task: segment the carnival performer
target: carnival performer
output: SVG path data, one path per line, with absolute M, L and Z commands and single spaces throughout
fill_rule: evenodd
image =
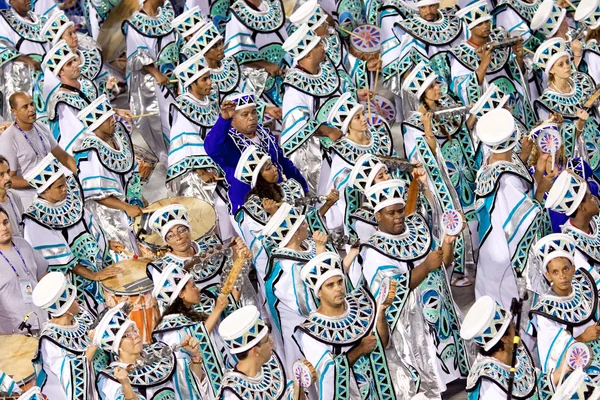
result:
M 388 126 L 384 122 L 370 126 L 367 122 L 367 117 L 364 112 L 364 106 L 354 101 L 350 93 L 344 93 L 337 100 L 328 114 L 327 123 L 331 126 L 340 130 L 345 135 L 328 146 L 327 159 L 323 162 L 328 164 L 321 168 L 325 171 L 329 170 L 329 177 L 320 182 L 324 185 L 319 188 L 319 194 L 325 195 L 334 190 L 339 193 L 344 193 L 347 185 L 349 174 L 359 157 L 365 154 L 373 154 L 384 157 L 390 157 L 396 155 Z M 342 228 L 347 217 L 345 213 L 346 206 L 345 195 L 336 202 L 325 216 L 327 228 L 331 230 Z
M 115 113 L 104 94 L 103 94 L 81 111 L 78 115 L 86 130 L 83 132 L 81 144 L 75 149 L 79 173 L 78 178 L 82 186 L 86 212 L 92 214 L 108 239 L 122 243 L 130 254 L 137 251 L 137 242 L 130 227 L 134 218 L 142 214 L 144 203 L 140 178 L 134 155 L 133 145 L 129 133 L 122 123 L 115 120 Z
M 45 53 L 44 45 L 45 39 L 40 33 L 45 19 L 31 11 L 31 2 L 26 0 L 9 0 L 10 7 L 0 11 L 0 32 L 2 32 L 2 40 L 0 44 L 0 53 L 2 60 L 0 64 L 0 90 L 2 94 L 2 107 L 0 115 L 5 120 L 10 119 L 9 97 L 16 92 L 24 92 L 35 98 L 36 112 L 44 113 L 45 105 L 42 96 L 42 83 L 43 77 L 41 63 Z
M 24 177 L 37 191 L 38 195 L 23 215 L 25 239 L 46 258 L 49 264 L 49 270 L 73 274 L 72 279 L 77 288 L 79 302 L 93 315 L 99 308 L 99 304 L 105 300 L 97 282 L 116 276 L 120 271 L 119 267 L 108 266 L 112 261 L 109 253 L 109 249 L 119 252 L 124 245 L 116 242 L 108 241 L 92 216 L 84 210 L 82 189 L 75 176 L 66 177 L 61 166 L 50 153 Z
M 558 1 L 550 0 L 542 0 L 538 6 L 531 20 L 530 27 L 542 41 L 553 38 L 561 38 L 566 40 L 569 29 L 569 21 L 567 15 L 566 3 L 562 3 L 562 7 Z
M 39 252 L 34 251 L 33 247 L 22 238 L 13 235 L 13 225 L 9 219 L 7 210 L 0 206 L 0 284 L 3 289 L 0 293 L 0 334 L 7 335 L 22 331 L 26 328 L 20 324 L 29 313 L 36 314 L 38 318 L 32 318 L 30 324 L 33 331 L 39 331 L 41 328 L 40 324 L 46 321 L 45 313 L 41 309 L 34 305 L 31 296 L 31 290 L 35 289 L 39 279 L 47 273 L 48 263 Z
M 130 399 L 145 400 L 156 399 L 161 397 L 179 400 L 184 400 L 189 397 L 183 397 L 176 389 L 176 374 L 177 362 L 173 349 L 163 342 L 157 342 L 144 346 L 135 322 L 128 318 L 128 307 L 126 303 L 120 303 L 105 313 L 96 325 L 93 342 L 95 346 L 110 353 L 115 359 L 106 368 L 100 371 L 97 378 L 96 385 L 101 400 L 109 400 Z M 198 341 L 188 336 L 181 343 L 181 350 L 188 353 L 192 361 L 190 365 L 191 372 L 187 384 L 197 389 L 200 385 L 204 375 Z
M 532 321 L 535 326 L 537 334 L 537 345 L 540 362 L 544 372 L 552 371 L 558 368 L 562 359 L 567 357 L 568 347 L 575 342 L 587 343 L 592 348 L 597 348 L 597 342 L 600 335 L 600 328 L 598 324 L 598 317 L 593 305 L 598 301 L 598 293 L 596 283 L 600 281 L 600 276 L 597 271 L 593 270 L 589 272 L 584 268 L 576 267 L 574 263 L 575 242 L 569 235 L 561 234 L 551 234 L 539 240 L 534 247 L 539 260 L 540 273 L 549 285 L 548 289 L 537 298 L 531 309 Z M 591 365 L 584 369 L 593 380 L 600 374 L 600 370 L 594 354 Z
M 168 137 L 169 127 L 169 107 L 175 98 L 172 85 L 173 72 L 179 61 L 179 51 L 174 30 L 171 25 L 175 13 L 169 0 L 147 0 L 142 3 L 141 8 L 123 23 L 122 30 L 127 42 L 127 82 L 132 113 L 136 116 L 146 115 L 135 120 L 135 126 L 141 133 L 149 148 L 154 152 L 161 162 L 167 163 L 168 150 L 164 138 Z
M 386 49 L 382 51 L 383 80 L 388 88 L 398 96 L 401 95 L 401 113 L 405 118 L 418 107 L 414 99 L 408 98 L 400 91 L 401 83 L 413 66 L 424 60 L 433 66 L 439 64 L 434 60 L 444 55 L 436 56 L 460 44 L 464 39 L 461 21 L 457 16 L 455 7 L 440 8 L 440 0 L 420 0 L 413 3 L 419 9 L 417 13 L 404 18 L 399 14 L 390 13 L 381 15 L 382 41 L 382 46 Z M 443 80 L 448 80 L 448 74 L 446 70 L 441 76 Z M 446 64 L 445 60 L 441 59 L 441 65 Z M 437 72 L 442 72 L 442 67 Z
M 364 13 L 365 3 L 358 0 L 346 1 L 348 2 L 337 0 L 324 0 L 320 2 L 323 8 L 332 18 L 338 25 L 346 28 L 346 30 L 351 30 L 360 23 L 365 20 L 365 11 Z
M 180 346 L 187 336 L 192 337 L 200 343 L 199 350 L 201 361 L 191 359 L 190 355 L 181 349 L 175 352 L 177 363 L 176 389 L 180 397 L 186 399 L 215 399 L 219 392 L 224 372 L 224 361 L 214 341 L 214 329 L 229 303 L 226 295 L 220 294 L 216 300 L 214 307 L 209 313 L 200 312 L 195 309 L 201 302 L 200 290 L 195 284 L 192 274 L 188 273 L 176 264 L 169 264 L 166 269 L 162 272 L 153 292 L 154 296 L 161 302 L 166 305 L 162 318 L 153 332 L 153 338 L 157 341 L 165 343 L 171 347 Z M 202 362 L 206 373 L 205 377 L 208 381 L 199 388 L 188 383 L 194 380 L 192 376 L 192 364 Z
M 321 175 L 325 179 L 329 174 L 323 175 L 319 169 L 323 159 L 320 149 L 320 142 L 318 136 L 325 136 L 334 141 L 342 136 L 341 130 L 326 125 L 325 106 L 329 100 L 346 92 L 357 93 L 359 100 L 365 100 L 370 91 L 364 88 L 357 91 L 344 70 L 336 70 L 333 64 L 326 55 L 323 39 L 310 30 L 306 24 L 296 30 L 286 41 L 283 47 L 294 60 L 295 66 L 287 72 L 284 80 L 285 90 L 283 105 L 283 130 L 281 134 L 281 141 L 284 154 L 290 158 L 300 170 L 307 181 L 311 191 L 317 191 Z
M 492 13 L 494 16 L 496 25 L 504 28 L 514 37 L 522 37 L 524 41 L 524 45 L 534 51 L 533 44 L 529 45 L 527 43 L 533 35 L 531 28 L 531 24 L 534 16 L 543 0 L 526 0 L 522 1 L 498 0 Z
M 473 284 L 467 277 L 468 272 L 475 263 L 475 253 L 479 244 L 477 236 L 477 222 L 474 214 L 475 208 L 475 177 L 481 161 L 481 157 L 473 143 L 468 127 L 471 122 L 458 115 L 452 115 L 439 118 L 434 116 L 436 111 L 445 108 L 461 107 L 449 96 L 442 96 L 440 86 L 437 81 L 437 76 L 426 63 L 420 62 L 404 81 L 403 88 L 406 93 L 419 99 L 419 108 L 403 123 L 404 147 L 408 159 L 422 164 L 427 174 L 427 184 L 435 195 L 433 209 L 432 228 L 436 237 L 440 237 L 436 226 L 441 214 L 451 209 L 463 212 L 469 225 L 459 238 L 456 247 L 454 273 L 452 284 L 456 286 L 467 286 Z
M 595 156 L 597 152 L 595 144 L 600 140 L 600 126 L 595 117 L 590 118 L 590 115 L 584 106 L 585 101 L 595 90 L 594 80 L 588 75 L 582 72 L 572 72 L 570 54 L 566 51 L 566 43 L 560 37 L 543 42 L 535 53 L 534 61 L 543 71 L 547 85 L 542 94 L 534 103 L 535 108 L 540 120 L 546 121 L 554 114 L 559 114 L 563 120 L 560 129 L 567 159 L 581 157 L 584 161 L 588 161 L 596 177 L 600 177 L 600 160 Z
M 267 129 L 258 123 L 257 105 L 254 94 L 244 93 L 234 95 L 221 104 L 221 115 L 214 126 L 207 135 L 204 143 L 206 152 L 219 167 L 224 171 L 227 182 L 230 186 L 228 194 L 231 205 L 231 212 L 233 216 L 244 202 L 251 186 L 235 178 L 235 171 L 238 165 L 241 154 L 248 146 L 254 145 L 263 152 L 269 154 L 273 163 L 277 168 L 279 175 L 279 181 L 283 181 L 285 176 L 288 179 L 294 179 L 301 184 L 304 191 L 308 194 L 308 189 L 306 181 L 296 166 L 284 154 L 277 138 Z
M 481 143 L 489 147 L 489 153 L 477 174 L 476 197 L 482 204 L 477 211 L 480 243 L 475 292 L 477 298 L 486 295 L 492 297 L 504 307 L 509 307 L 513 298 L 518 298 L 517 279 L 522 276 L 523 268 L 527 263 L 529 251 L 535 239 L 545 235 L 545 223 L 546 217 L 540 204 L 544 199 L 545 192 L 550 188 L 556 172 L 546 170 L 546 162 L 540 163 L 536 167 L 536 174 L 539 178 L 535 192 L 533 190 L 534 181 L 527 168 L 513 150 L 517 143 L 519 134 L 511 114 L 508 110 L 500 108 L 488 112 L 478 120 L 476 129 Z
M 80 124 L 75 123 L 79 112 L 90 104 L 99 96 L 98 89 L 91 80 L 83 77 L 79 68 L 80 63 L 77 54 L 71 52 L 70 48 L 64 40 L 60 40 L 56 45 L 49 50 L 44 59 L 44 66 L 45 74 L 52 74 L 61 81 L 49 97 L 46 105 L 50 129 L 59 145 L 71 154 L 81 140 L 81 133 Z
M 228 9 L 231 4 L 231 0 L 185 0 L 185 8 L 188 10 L 198 7 L 207 20 L 212 20 L 221 33 L 225 31 L 225 26 L 229 19 Z
M 234 232 L 230 222 L 227 195 L 227 188 L 219 178 L 219 168 L 215 163 L 206 153 L 204 147 L 204 140 L 210 128 L 214 126 L 219 116 L 219 96 L 218 91 L 212 89 L 211 71 L 202 55 L 196 54 L 176 68 L 174 73 L 179 79 L 184 91 L 171 106 L 171 127 L 168 137 L 168 148 L 169 152 L 166 184 L 170 191 L 177 196 L 185 196 L 199 198 L 214 206 L 218 214 L 219 226 L 219 234 L 222 240 L 227 241 L 232 237 Z
M 24 211 L 23 205 L 21 199 L 15 192 L 11 190 L 12 186 L 11 170 L 8 161 L 4 156 L 0 155 L 0 207 L 3 208 L 12 227 L 12 234 L 17 237 L 23 237 L 22 220 L 22 215 Z
M 76 54 L 80 63 L 80 71 L 83 77 L 94 82 L 99 89 L 99 93 L 105 94 L 111 99 L 112 89 L 118 89 L 116 78 L 111 76 L 109 71 L 104 64 L 100 46 L 96 41 L 89 36 L 78 32 L 73 22 L 69 20 L 63 11 L 58 11 L 49 16 L 41 30 L 41 34 L 45 38 L 48 49 L 52 48 L 61 40 L 65 41 L 71 52 Z M 44 96 L 46 101 L 49 94 L 47 91 L 55 88 L 61 82 L 57 82 L 52 74 L 44 75 Z
M 516 328 L 512 321 L 512 315 L 498 303 L 489 296 L 482 296 L 475 303 L 469 311 L 462 324 L 461 335 L 465 340 L 473 340 L 479 347 L 480 352 L 469 373 L 466 389 L 470 400 L 506 400 L 509 387 L 511 360 L 516 332 Z M 517 357 L 514 383 L 512 387 L 512 394 L 514 398 L 531 399 L 535 398 L 548 399 L 553 397 L 555 388 L 561 378 L 562 366 L 551 374 L 541 373 L 535 366 L 531 356 L 525 345 L 520 344 L 516 353 Z M 565 366 L 564 372 L 570 372 L 569 368 Z
M 410 372 L 404 369 L 397 356 L 391 359 L 385 351 L 390 339 L 389 327 L 386 318 L 386 311 L 392 302 L 376 303 L 368 289 L 361 287 L 347 293 L 345 276 L 342 267 L 342 261 L 336 253 L 322 252 L 303 266 L 301 270 L 301 277 L 307 287 L 319 300 L 320 306 L 309 315 L 297 328 L 298 343 L 307 359 L 317 371 L 317 388 L 320 399 L 336 399 L 346 396 L 353 399 L 384 399 L 407 398 L 416 392 Z
M 505 47 L 495 47 L 494 43 L 509 38 L 508 32 L 498 27 L 492 28 L 492 16 L 485 1 L 480 1 L 460 10 L 457 14 L 463 21 L 468 28 L 469 38 L 448 51 L 450 57 L 451 81 L 450 89 L 458 96 L 463 104 L 468 106 L 476 102 L 489 84 L 494 83 L 499 87 L 503 88 L 504 93 L 511 96 L 511 110 L 514 116 L 524 122 L 527 127 L 532 127 L 536 120 L 531 103 L 531 99 L 528 90 L 528 72 L 523 61 L 523 41 L 521 40 L 511 46 Z
M 41 330 L 37 353 L 33 361 L 38 379 L 38 383 L 46 396 L 53 399 L 64 400 L 83 398 L 93 400 L 98 399 L 94 381 L 94 362 L 101 362 L 101 356 L 96 357 L 97 345 L 92 344 L 91 338 L 95 335 L 89 330 L 93 320 L 85 311 L 81 309 L 77 299 L 77 289 L 67 279 L 63 273 L 55 271 L 43 277 L 33 291 L 32 298 L 35 305 L 41 308 L 50 315 L 49 321 L 44 324 Z
M 224 400 L 249 399 L 263 398 L 277 400 L 303 400 L 305 396 L 297 381 L 288 381 L 282 363 L 273 348 L 273 344 L 268 328 L 263 321 L 257 308 L 250 305 L 235 311 L 221 322 L 218 330 L 220 335 L 228 346 L 230 352 L 239 360 L 233 369 L 227 371 L 222 381 L 219 399 Z
M 417 213 L 405 216 L 404 183 L 398 180 L 390 180 L 373 186 L 365 193 L 378 222 L 378 231 L 361 247 L 362 267 L 356 262 L 349 274 L 355 288 L 362 282 L 366 283 L 373 294 L 377 295 L 383 278 L 396 279 L 399 293 L 388 311 L 388 321 L 391 325 L 392 341 L 398 356 L 420 375 L 422 391 L 428 396 L 436 395 L 446 390 L 446 384 L 465 376 L 468 372 L 468 363 L 466 349 L 458 334 L 460 324 L 454 302 L 447 281 L 445 268 L 451 268 L 453 261 L 455 236 L 447 235 L 439 241 L 434 238 L 423 217 Z M 447 357 L 450 348 L 452 357 Z
M 36 196 L 36 192 L 23 177 L 29 172 L 50 153 L 64 166 L 73 172 L 77 173 L 77 166 L 74 158 L 64 151 L 44 124 L 38 122 L 33 99 L 29 94 L 22 92 L 16 92 L 8 99 L 15 122 L 6 129 L 0 136 L 0 153 L 7 159 L 11 169 L 10 173 L 11 177 L 12 187 L 19 196 L 25 210 Z
M 239 64 L 254 69 L 264 69 L 269 75 L 264 88 L 264 93 L 275 106 L 281 106 L 283 97 L 282 88 L 282 75 L 288 66 L 282 46 L 287 37 L 287 21 L 283 4 L 281 0 L 237 0 L 232 2 L 230 9 L 231 17 L 225 28 L 225 57 L 234 56 Z
M 270 219 L 263 230 L 261 239 L 264 247 L 269 257 L 264 283 L 269 313 L 273 320 L 275 328 L 273 333 L 279 335 L 283 346 L 283 358 L 286 372 L 292 373 L 292 363 L 301 356 L 298 348 L 293 337 L 295 328 L 305 320 L 309 313 L 316 310 L 316 298 L 308 291 L 300 277 L 300 271 L 305 264 L 317 255 L 326 251 L 336 251 L 331 245 L 327 243 L 328 236 L 322 231 L 314 231 L 309 241 L 309 227 L 304 214 L 287 203 L 283 203 Z M 352 248 L 344 260 L 344 265 L 347 270 L 358 253 L 358 248 Z M 278 355 L 282 353 L 279 348 Z
M 591 193 L 589 183 L 569 171 L 563 171 L 558 177 L 549 191 L 546 201 L 546 207 L 567 216 L 568 220 L 562 226 L 562 232 L 571 237 L 576 244 L 574 259 L 574 265 L 578 268 L 582 268 L 589 272 L 594 271 L 600 271 L 600 236 L 599 232 L 600 210 L 597 197 Z
M 576 15 L 576 19 L 579 24 L 584 24 L 589 28 L 583 42 L 583 51 L 582 60 L 588 73 L 594 80 L 597 87 L 600 83 L 600 31 L 599 6 L 597 1 L 580 2 L 577 8 Z

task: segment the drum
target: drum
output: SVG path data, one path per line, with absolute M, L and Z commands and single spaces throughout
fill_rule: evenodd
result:
M 34 372 L 32 361 L 36 353 L 38 346 L 38 339 L 20 334 L 14 334 L 10 335 L 0 335 L 0 370 L 10 376 L 13 381 L 20 387 L 23 392 L 35 385 Z
M 134 232 L 138 240 L 139 249 L 143 257 L 152 258 L 158 257 L 167 250 L 166 244 L 158 234 L 152 231 L 148 224 L 148 219 L 154 211 L 166 206 L 174 204 L 180 204 L 186 207 L 190 217 L 191 233 L 192 240 L 196 240 L 207 234 L 215 229 L 217 218 L 215 209 L 208 203 L 199 199 L 188 197 L 171 197 L 152 203 L 144 210 L 144 214 L 136 218 L 134 226 Z
M 382 40 L 380 28 L 376 26 L 368 24 L 360 25 L 353 30 L 353 34 L 350 37 L 350 52 L 356 57 L 364 61 L 368 61 L 377 57 L 378 57 L 381 49 L 381 42 Z
M 144 343 L 149 343 L 152 339 L 152 332 L 156 325 L 160 319 L 160 311 L 156 299 L 152 298 L 153 283 L 148 277 L 146 273 L 146 267 L 151 261 L 151 259 L 138 258 L 126 260 L 113 264 L 123 269 L 119 275 L 101 282 L 104 290 L 107 306 L 112 307 L 124 301 L 131 303 L 133 307 L 130 315 L 130 319 L 136 322 L 137 327 L 140 331 L 140 335 Z
M 382 117 L 389 123 L 394 123 L 396 119 L 396 112 L 394 104 L 389 100 L 385 97 L 380 95 L 375 95 L 370 101 L 370 108 L 372 114 L 376 114 Z M 364 102 L 365 109 L 368 114 L 368 106 L 366 102 Z
M 158 163 L 157 157 L 151 152 L 139 146 L 135 145 L 133 147 L 136 160 L 138 164 L 139 172 L 141 179 L 141 183 L 147 183 L 155 168 Z

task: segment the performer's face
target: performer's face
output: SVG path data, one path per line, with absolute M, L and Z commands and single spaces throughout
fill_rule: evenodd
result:
M 433 4 L 431 5 L 430 5 L 419 7 L 419 14 L 421 18 L 427 21 L 431 22 L 435 21 L 440 17 L 439 10 L 439 4 Z
M 16 97 L 16 107 L 11 110 L 14 115 L 16 120 L 23 123 L 30 124 L 34 123 L 36 120 L 36 111 L 34 103 L 32 97 L 27 94 L 23 93 Z
M 66 44 L 71 48 L 77 48 L 78 46 L 78 38 L 76 33 L 76 29 L 74 26 L 70 26 L 72 27 L 67 28 L 63 34 L 61 38 L 61 39 L 65 40 Z
M 76 315 L 80 313 L 81 312 L 78 300 L 76 298 L 71 305 L 68 310 L 68 312 L 74 315 Z
M 546 276 L 551 283 L 554 289 L 559 295 L 564 294 L 570 294 L 572 287 L 572 280 L 575 270 L 575 269 L 570 260 L 566 258 L 561 257 L 553 259 L 549 262 L 546 268 L 547 269 Z
M 224 57 L 224 40 L 220 39 L 217 43 L 210 48 L 205 54 L 205 58 L 208 59 L 216 61 L 221 61 Z
M 373 184 L 376 184 L 381 182 L 388 181 L 390 178 L 387 168 L 383 167 L 384 168 L 380 168 L 373 181 Z
M 279 174 L 278 170 L 273 164 L 270 160 L 266 162 L 261 171 L 261 175 L 264 180 L 268 183 L 277 183 L 279 179 Z
M 366 132 L 368 128 L 367 119 L 363 111 L 365 110 L 361 110 L 354 115 L 349 125 L 349 128 L 356 131 L 362 132 Z
M 61 69 L 58 76 L 62 79 L 77 80 L 81 75 L 79 67 L 80 62 L 78 57 L 74 57 L 69 60 Z
M 588 188 L 585 195 L 578 209 L 584 210 L 587 215 L 592 216 L 598 215 L 600 213 L 599 202 L 598 198 L 592 194 L 588 186 Z
M 426 90 L 425 93 L 425 98 L 432 101 L 437 101 L 441 99 L 441 89 L 436 79 Z
M 30 10 L 31 6 L 31 4 L 29 0 L 10 0 L 10 4 L 13 8 L 19 15 L 23 15 L 27 14 Z
M 321 287 L 318 292 L 318 296 L 320 300 L 330 306 L 335 307 L 342 305 L 345 302 L 346 290 L 343 277 L 339 276 L 334 276 L 325 281 Z
M 116 125 L 115 118 L 112 116 L 108 118 L 97 128 L 97 131 L 99 131 L 109 136 L 113 136 L 115 131 L 115 123 Z
M 212 81 L 210 76 L 210 72 L 205 74 L 200 77 L 192 84 L 192 88 L 195 94 L 203 96 L 209 96 L 212 90 Z
M 402 204 L 395 204 L 390 206 L 389 206 L 382 209 L 376 213 L 376 217 L 379 226 L 381 230 L 387 233 L 397 235 L 401 234 L 405 228 L 404 222 L 405 218 L 405 206 Z
M 185 303 L 190 304 L 200 304 L 200 292 L 193 279 L 190 279 L 181 291 L 179 296 Z
M 271 354 L 273 350 L 273 341 L 271 335 L 267 334 L 261 341 L 261 342 L 252 349 L 256 355 L 263 364 L 269 361 Z
M 322 38 L 312 51 L 309 54 L 314 58 L 316 62 L 320 63 L 324 61 L 326 58 L 326 54 L 324 41 Z
M 10 170 L 9 166 L 7 162 L 1 162 L 0 165 L 0 190 L 4 190 L 9 189 L 12 187 L 12 180 L 10 174 Z
M 176 225 L 170 229 L 165 237 L 165 241 L 173 250 L 183 252 L 188 250 L 191 245 L 191 236 L 190 229 L 183 225 Z
M 235 111 L 232 122 L 232 125 L 235 129 L 243 134 L 254 134 L 256 131 L 258 120 L 258 114 L 255 106 L 251 106 L 238 111 Z
M 483 38 L 487 38 L 490 36 L 491 32 L 491 21 L 488 20 L 481 23 L 471 29 L 471 31 L 472 35 L 478 37 Z
M 9 243 L 12 239 L 12 229 L 10 221 L 6 212 L 0 212 L 0 242 L 1 244 L 5 244 Z
M 563 56 L 555 62 L 550 70 L 550 74 L 554 77 L 563 79 L 567 79 L 571 77 L 571 64 L 568 56 Z
M 130 326 L 124 334 L 122 339 L 120 343 L 119 349 L 121 352 L 123 351 L 129 354 L 141 354 L 143 345 L 141 337 L 139 334 L 139 330 L 134 326 Z
M 306 240 L 309 236 L 308 224 L 306 220 L 304 220 L 300 225 L 297 230 L 295 234 L 296 237 L 301 241 L 302 241 Z
M 56 203 L 65 200 L 67 196 L 67 190 L 66 179 L 64 175 L 63 175 L 54 182 L 43 194 L 43 198 L 51 203 Z

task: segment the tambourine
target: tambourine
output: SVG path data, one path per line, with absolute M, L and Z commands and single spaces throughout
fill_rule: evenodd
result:
M 372 112 L 382 117 L 388 122 L 395 122 L 396 116 L 396 111 L 394 105 L 386 97 L 379 95 L 374 95 L 370 100 L 370 104 Z M 366 107 L 366 101 L 365 104 Z
M 306 360 L 297 360 L 293 365 L 293 371 L 295 380 L 297 381 L 302 388 L 307 388 L 316 382 L 316 370 L 310 362 Z
M 557 153 L 559 151 L 562 144 L 562 139 L 559 132 L 552 129 L 548 129 L 541 132 L 538 136 L 537 142 L 539 147 L 542 152 L 549 154 Z
M 378 306 L 387 303 L 391 303 L 395 297 L 397 289 L 397 284 L 396 280 L 387 277 L 382 280 L 376 301 Z
M 456 236 L 462 231 L 464 222 L 461 214 L 457 210 L 451 209 L 443 213 L 442 218 L 442 225 L 445 233 L 449 236 Z
M 575 342 L 568 348 L 567 353 L 567 362 L 569 367 L 574 370 L 578 368 L 585 369 L 590 366 L 593 360 L 592 353 L 588 345 L 584 343 L 579 342 Z

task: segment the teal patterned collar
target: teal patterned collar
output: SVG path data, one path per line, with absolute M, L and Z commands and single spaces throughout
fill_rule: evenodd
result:
M 471 369 L 468 376 L 466 388 L 467 392 L 474 392 L 484 380 L 496 384 L 506 393 L 508 390 L 508 385 L 511 367 L 492 357 L 487 357 L 479 355 Z M 524 399 L 537 398 L 537 372 L 527 351 L 522 344 L 517 351 L 517 363 L 513 389 L 513 396 L 517 399 Z
M 143 36 L 154 38 L 158 38 L 166 36 L 173 32 L 171 24 L 175 14 L 170 1 L 165 1 L 164 5 L 158 8 L 158 12 L 156 16 L 150 16 L 140 11 L 134 13 L 132 17 L 123 22 L 122 29 L 126 36 L 125 29 L 126 25 L 130 26 Z
M 484 162 L 484 164 L 478 172 L 476 180 L 477 186 L 475 192 L 478 197 L 485 197 L 487 196 L 496 190 L 501 175 L 505 173 L 510 173 L 520 177 L 530 184 L 534 183 L 527 168 L 516 154 L 513 151 L 512 156 L 512 162 L 500 161 L 490 165 Z
M 243 0 L 236 0 L 231 6 L 230 10 L 240 21 L 245 26 L 254 32 L 267 33 L 278 31 L 280 29 L 284 26 L 286 19 L 282 2 L 279 0 L 262 0 L 262 4 L 267 5 L 267 10 L 263 11 L 260 11 L 250 6 Z
M 80 222 L 84 214 L 82 190 L 77 180 L 72 176 L 67 177 L 67 196 L 65 200 L 54 204 L 47 201 L 38 196 L 34 200 L 30 206 L 25 212 L 25 216 L 30 218 L 45 227 L 52 230 L 69 228 Z
M 249 216 L 262 225 L 266 225 L 269 219 L 269 215 L 262 206 L 262 199 L 255 195 L 251 195 L 240 209 L 246 212 Z M 304 196 L 304 191 L 300 183 L 294 179 L 289 179 L 281 184 L 280 186 L 284 193 L 282 201 L 289 203 L 292 199 L 299 198 Z
M 526 3 L 521 0 L 499 0 L 497 3 L 497 9 L 502 6 L 506 6 L 511 8 L 522 18 L 529 24 L 530 24 L 536 11 L 537 11 L 540 5 L 540 1 L 535 1 L 532 3 Z
M 223 378 L 221 390 L 223 394 L 229 392 L 233 392 L 240 399 L 267 400 L 276 400 L 285 398 L 284 394 L 286 390 L 287 380 L 281 362 L 275 353 L 273 352 L 270 360 L 262 366 L 260 373 L 255 377 L 249 377 L 241 373 L 234 370 L 230 370 L 226 372 Z
M 561 297 L 555 294 L 550 290 L 539 298 L 532 308 L 531 313 L 543 316 L 556 322 L 570 326 L 580 326 L 586 324 L 596 316 L 598 304 L 598 294 L 596 286 L 593 279 L 588 272 L 579 267 L 574 274 L 572 283 L 573 287 L 572 293 L 568 296 Z
M 385 156 L 391 156 L 393 152 L 393 145 L 391 137 L 387 129 L 383 123 L 376 126 L 369 126 L 368 132 L 371 137 L 369 145 L 361 145 L 354 142 L 345 136 L 333 143 L 331 150 L 333 151 L 343 159 L 350 165 L 355 165 L 357 159 L 364 154 L 375 154 Z
M 585 44 L 584 50 L 592 52 L 600 56 L 600 45 L 596 39 L 592 39 Z
M 92 39 L 85 35 L 79 33 L 77 34 L 79 42 L 78 52 L 80 63 L 80 71 L 88 80 L 94 80 L 101 72 L 103 61 L 102 54 L 99 48 Z
M 152 334 L 158 334 L 170 331 L 177 330 L 188 327 L 192 327 L 200 322 L 195 322 L 190 319 L 182 314 L 171 314 L 169 315 L 163 316 L 161 320 L 154 330 Z
M 335 66 L 339 67 L 342 60 L 342 43 L 340 40 L 339 34 L 337 32 L 333 32 L 333 33 L 326 36 L 325 39 L 326 50 L 327 54 Z
M 142 358 L 150 357 L 156 361 L 143 366 L 134 366 L 129 372 L 129 378 L 133 387 L 142 388 L 156 386 L 165 383 L 171 379 L 175 371 L 176 363 L 175 357 L 173 352 L 168 345 L 162 342 L 158 342 L 146 345 L 142 351 Z M 99 374 L 104 375 L 110 379 L 118 382 L 114 375 L 114 370 L 118 367 L 127 369 L 128 365 L 118 362 L 113 362 Z M 175 398 L 166 396 L 165 399 Z
M 289 259 L 298 261 L 307 262 L 316 257 L 316 249 L 315 242 L 310 238 L 306 240 L 305 239 L 304 243 L 306 250 L 302 250 L 298 251 L 287 248 L 276 249 L 272 251 L 271 258 Z
M 587 256 L 593 259 L 595 262 L 600 263 L 600 233 L 599 231 L 600 217 L 595 215 L 590 223 L 590 233 L 585 233 L 568 222 L 562 226 L 562 231 L 575 239 L 577 248 Z
M 189 93 L 185 93 L 177 97 L 175 107 L 177 107 L 185 117 L 193 123 L 202 127 L 207 128 L 212 127 L 216 122 L 219 116 L 219 110 L 220 112 L 218 94 L 214 89 L 204 102 L 196 98 Z
M 65 90 L 59 87 L 50 97 L 47 107 L 48 118 L 51 122 L 57 120 L 58 116 L 57 110 L 60 103 L 65 104 L 79 111 L 80 111 L 86 107 L 98 97 L 98 92 L 94 83 L 85 77 L 81 76 L 78 80 L 81 86 L 80 91 L 86 96 L 88 100 L 80 96 L 80 93 Z
M 241 71 L 239 65 L 234 57 L 225 57 L 221 62 L 221 66 L 218 68 L 212 69 L 211 76 L 212 81 L 217 84 L 220 96 L 223 96 L 233 92 L 238 88 L 241 78 Z
M 432 244 L 432 240 L 430 231 L 423 217 L 416 213 L 414 213 L 406 217 L 405 222 L 405 231 L 399 235 L 393 235 L 378 231 L 370 237 L 367 243 L 363 245 L 370 247 L 386 256 L 402 262 L 411 262 L 425 257 L 430 251 Z
M 331 317 L 321 314 L 317 311 L 310 314 L 305 322 L 304 322 L 296 328 L 314 339 L 329 345 L 340 346 L 351 346 L 359 342 L 369 333 L 374 323 L 375 307 L 375 303 L 370 293 L 365 290 L 362 286 L 346 295 L 346 309 L 343 315 L 336 317 Z
M 131 140 L 125 128 L 120 122 L 116 122 L 115 127 L 114 140 L 118 146 L 117 150 L 91 132 L 83 141 L 79 150 L 75 152 L 77 154 L 88 151 L 95 151 L 102 165 L 111 171 L 121 175 L 130 172 L 133 168 L 135 159 Z
M 340 80 L 335 67 L 328 58 L 320 64 L 320 74 L 314 75 L 297 68 L 290 69 L 285 76 L 283 84 L 288 85 L 293 87 L 300 91 L 315 97 L 328 97 L 335 93 L 340 88 Z
M 82 317 L 78 315 L 74 318 L 73 325 L 67 326 L 58 325 L 50 322 L 45 324 L 40 334 L 40 344 L 43 339 L 48 339 L 60 347 L 76 354 L 83 354 L 90 345 L 90 340 L 88 336 L 88 329 L 91 322 L 89 318 Z
M 0 14 L 18 35 L 26 40 L 39 43 L 45 43 L 46 41 L 41 35 L 41 29 L 45 22 L 45 18 L 38 16 L 32 12 L 29 13 L 30 20 L 24 19 L 16 13 L 12 7 L 4 10 L 0 10 Z
M 450 53 L 465 67 L 474 72 L 478 68 L 480 59 L 476 52 L 476 48 L 466 41 L 464 41 L 457 46 L 450 49 Z M 486 72 L 486 75 L 491 75 L 501 70 L 506 65 L 510 58 L 511 52 L 510 47 L 500 48 L 494 49 L 492 53 L 492 60 Z M 492 30 L 490 37 L 490 41 L 499 41 L 506 38 L 506 32 L 499 30 Z
M 594 92 L 595 84 L 590 76 L 581 72 L 575 72 L 572 76 L 574 87 L 572 92 L 567 94 L 556 92 L 550 88 L 546 88 L 543 93 L 536 101 L 549 111 L 553 113 L 556 112 L 560 114 L 564 117 L 572 118 L 576 118 L 577 110 L 581 108 L 581 104 Z
M 406 32 L 418 40 L 422 41 L 432 46 L 441 46 L 450 44 L 460 36 L 462 32 L 460 20 L 456 16 L 453 8 L 440 8 L 438 12 L 442 15 L 439 20 L 431 22 L 423 19 L 417 14 L 410 18 L 405 19 L 399 23 L 400 27 Z

